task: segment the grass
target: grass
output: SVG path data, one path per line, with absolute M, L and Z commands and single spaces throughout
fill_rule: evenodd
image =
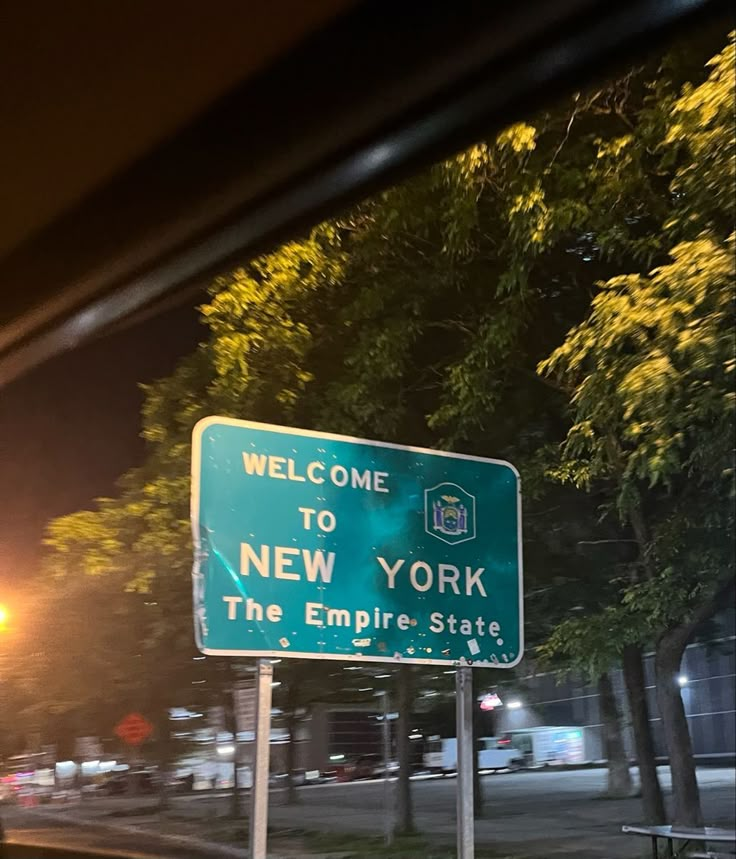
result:
M 456 853 L 454 845 L 438 843 L 434 838 L 430 844 L 424 836 L 416 835 L 398 836 L 389 847 L 383 838 L 369 837 L 347 834 L 312 832 L 302 832 L 301 837 L 305 848 L 316 854 L 339 854 L 345 859 L 368 859 L 372 857 L 385 857 L 385 859 L 438 859 L 455 859 Z M 518 855 L 514 857 L 483 848 L 476 848 L 475 855 L 477 859 L 524 859 Z
M 430 840 L 420 834 L 397 836 L 391 845 L 386 845 L 384 837 L 374 837 L 349 833 L 333 833 L 301 829 L 269 828 L 269 843 L 273 851 L 301 857 L 316 856 L 330 856 L 336 859 L 417 859 L 456 859 L 456 849 L 453 841 L 434 838 Z M 170 809 L 161 819 L 173 824 L 179 821 L 195 828 L 197 835 L 217 843 L 246 845 L 248 837 L 247 821 L 219 815 L 192 820 L 190 815 L 177 813 Z M 138 806 L 133 808 L 113 810 L 104 816 L 110 818 L 129 818 L 156 815 L 157 809 L 151 806 Z M 475 859 L 525 859 L 522 854 L 511 854 L 487 848 L 476 847 Z
M 104 816 L 108 818 L 119 818 L 140 817 L 151 816 L 158 813 L 158 808 L 151 805 L 124 808 L 120 809 L 113 809 L 106 812 Z

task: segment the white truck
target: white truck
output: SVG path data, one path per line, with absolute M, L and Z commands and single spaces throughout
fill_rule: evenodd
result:
M 524 764 L 524 756 L 518 749 L 510 747 L 498 747 L 498 738 L 492 737 L 480 738 L 479 761 L 479 771 L 514 770 L 522 768 Z M 457 771 L 457 738 L 441 738 L 437 736 L 433 736 L 428 739 L 427 747 L 423 757 L 424 768 L 431 772 L 440 773 L 453 773 Z
M 501 739 L 501 747 L 505 744 L 519 749 L 529 766 L 537 766 L 567 764 L 581 764 L 604 757 L 592 729 L 575 726 L 540 726 L 533 728 L 511 730 Z

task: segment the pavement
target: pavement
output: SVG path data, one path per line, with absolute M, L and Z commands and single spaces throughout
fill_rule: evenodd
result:
M 542 771 L 492 775 L 482 778 L 485 805 L 483 814 L 476 822 L 476 843 L 498 849 L 501 854 L 536 859 L 636 859 L 646 847 L 642 839 L 621 835 L 621 825 L 640 822 L 641 815 L 639 799 L 603 800 L 606 774 L 603 768 L 562 772 Z M 171 812 L 163 816 L 155 814 L 155 800 L 136 798 L 86 798 L 82 804 L 52 808 L 3 810 L 10 838 L 33 832 L 36 838 L 76 839 L 97 838 L 99 832 L 107 832 L 106 847 L 117 847 L 123 842 L 147 855 L 178 857 L 228 856 L 245 858 L 245 831 L 226 819 L 229 797 L 192 795 L 177 797 Z M 383 781 L 311 786 L 300 788 L 298 805 L 286 806 L 283 791 L 271 792 L 269 818 L 273 856 L 307 856 L 286 835 L 304 830 L 380 836 L 385 818 Z M 413 791 L 416 827 L 436 844 L 452 844 L 455 836 L 455 778 L 415 781 Z M 736 780 L 733 768 L 700 768 L 698 775 L 706 823 L 735 828 Z M 670 790 L 669 770 L 662 768 L 659 773 L 666 793 Z
M 603 768 L 563 772 L 535 771 L 493 775 L 483 778 L 484 810 L 475 827 L 477 843 L 513 852 L 530 859 L 561 857 L 580 859 L 632 859 L 641 855 L 643 844 L 638 838 L 621 835 L 622 824 L 642 821 L 640 799 L 609 800 L 601 798 L 605 790 L 606 772 Z M 273 823 L 309 828 L 328 828 L 333 831 L 376 833 L 381 823 L 380 815 L 383 804 L 383 783 L 357 783 L 306 788 L 300 792 L 300 804 L 294 807 L 272 806 L 270 818 Z M 455 778 L 417 782 L 413 787 L 416 825 L 420 831 L 451 840 L 455 834 Z M 704 814 L 709 824 L 733 828 L 736 811 L 736 775 L 733 769 L 702 768 L 698 772 Z M 668 794 L 671 786 L 668 768 L 659 768 L 661 783 Z

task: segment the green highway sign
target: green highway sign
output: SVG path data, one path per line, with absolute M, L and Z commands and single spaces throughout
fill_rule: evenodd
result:
M 520 477 L 512 465 L 502 461 L 211 416 L 199 422 L 193 432 L 192 469 L 193 584 L 195 633 L 199 649 L 207 655 L 241 655 L 511 667 L 521 660 L 523 647 Z

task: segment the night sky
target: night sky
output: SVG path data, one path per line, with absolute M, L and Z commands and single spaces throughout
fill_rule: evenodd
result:
M 4 592 L 37 574 L 44 528 L 49 519 L 90 506 L 94 498 L 112 493 L 117 477 L 143 459 L 143 442 L 139 437 L 142 394 L 137 384 L 168 375 L 178 358 L 190 352 L 205 335 L 205 329 L 198 323 L 196 310 L 192 304 L 111 335 L 47 362 L 0 391 L 0 477 L 5 502 L 0 517 L 0 603 Z

